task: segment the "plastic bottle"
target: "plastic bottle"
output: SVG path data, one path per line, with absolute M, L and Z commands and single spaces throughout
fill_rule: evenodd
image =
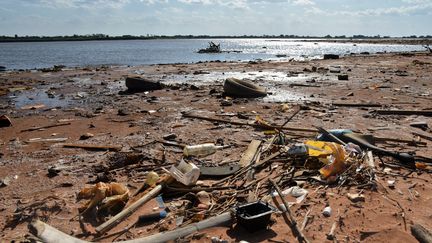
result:
M 215 144 L 211 143 L 207 143 L 203 144 L 186 146 L 185 147 L 183 151 L 183 152 L 186 157 L 191 156 L 204 156 L 209 155 L 215 153 L 217 149 L 220 149 L 224 147 L 222 146 L 216 146 Z

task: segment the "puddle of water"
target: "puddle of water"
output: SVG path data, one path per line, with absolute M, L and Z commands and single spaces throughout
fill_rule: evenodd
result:
M 64 107 L 68 105 L 70 100 L 68 97 L 62 97 L 58 95 L 50 96 L 53 98 L 49 98 L 49 97 L 45 90 L 37 89 L 32 90 L 16 92 L 10 97 L 16 108 L 21 108 L 26 106 L 43 104 L 46 108 L 53 107 Z
M 269 89 L 268 91 L 272 93 L 262 99 L 266 102 L 275 103 L 279 103 L 293 101 L 299 101 L 310 100 L 310 98 L 298 93 L 295 93 L 288 90 Z
M 167 84 L 173 84 L 186 83 L 198 86 L 214 85 L 215 84 L 223 85 L 224 80 L 227 78 L 248 79 L 257 81 L 256 83 L 266 88 L 272 94 L 264 98 L 264 101 L 269 102 L 283 102 L 303 100 L 310 100 L 310 98 L 301 93 L 297 93 L 290 90 L 289 84 L 306 84 L 312 80 L 322 81 L 323 80 L 328 80 L 323 76 L 315 73 L 309 74 L 300 74 L 296 76 L 292 76 L 290 73 L 269 71 L 261 72 L 256 71 L 252 72 L 212 72 L 208 74 L 199 74 L 195 75 L 191 74 L 181 75 L 157 76 L 156 78 Z M 276 84 L 279 87 L 275 87 Z M 279 86 L 283 85 L 283 87 Z

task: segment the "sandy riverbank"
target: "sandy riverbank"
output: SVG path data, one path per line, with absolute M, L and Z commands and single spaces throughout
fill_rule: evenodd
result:
M 0 179 L 7 180 L 7 185 L 0 188 L 0 238 L 7 240 L 23 240 L 28 234 L 27 223 L 37 217 L 66 233 L 82 239 L 92 240 L 92 236 L 86 235 L 77 218 L 80 203 L 76 203 L 76 195 L 85 184 L 92 184 L 97 180 L 115 181 L 125 184 L 132 192 L 141 185 L 147 171 L 179 162 L 182 153 L 178 148 L 151 142 L 171 133 L 176 134 L 176 141 L 185 144 L 197 144 L 209 142 L 233 145 L 196 163 L 218 164 L 223 161 L 238 161 L 252 139 L 265 140 L 272 136 L 251 127 L 230 125 L 185 118 L 181 112 L 190 112 L 204 116 L 252 122 L 257 115 L 272 124 L 281 125 L 298 104 L 305 108 L 289 122 L 289 126 L 309 128 L 316 124 L 329 129 L 347 128 L 375 136 L 420 141 L 424 144 L 414 146 L 404 143 L 379 143 L 380 146 L 396 151 L 412 152 L 419 156 L 432 158 L 432 141 L 416 137 L 413 132 L 432 136 L 430 130 L 424 131 L 408 125 L 413 122 L 425 122 L 431 126 L 432 118 L 424 116 L 376 115 L 374 109 L 432 110 L 432 56 L 426 53 L 359 55 L 333 60 L 317 60 L 301 62 L 265 62 L 233 63 L 217 62 L 127 67 L 110 67 L 66 69 L 55 72 L 12 72 L 0 73 L 3 94 L 0 98 L 0 115 L 5 114 L 11 119 L 13 126 L 0 129 Z M 341 217 L 344 224 L 336 229 L 336 239 L 350 242 L 364 239 L 371 242 L 415 242 L 409 231 L 409 226 L 417 222 L 432 230 L 430 170 L 413 170 L 392 167 L 391 173 L 376 159 L 379 172 L 377 190 L 361 190 L 354 186 L 337 187 L 309 181 L 303 186 L 311 193 L 302 203 L 291 208 L 298 223 L 302 222 L 308 209 L 314 217 L 305 230 L 305 234 L 312 242 L 323 242 L 333 223 Z M 295 241 L 283 217 L 275 214 L 270 230 L 251 234 L 240 228 L 218 227 L 201 231 L 205 234 L 194 241 L 208 241 L 214 236 L 231 241 L 246 240 L 252 242 L 261 241 L 276 242 Z M 67 143 L 106 144 L 122 146 L 122 151 L 139 153 L 142 159 L 138 164 L 110 166 L 117 152 L 97 152 L 62 147 L 60 143 L 38 142 L 34 138 L 67 138 Z M 222 94 L 223 80 L 229 77 L 249 78 L 268 89 L 272 93 L 264 99 L 227 99 Z M 169 86 L 165 89 L 143 93 L 125 94 L 124 78 L 129 75 L 140 75 L 157 79 Z M 170 218 L 165 225 L 152 225 L 132 229 L 118 239 L 138 238 L 158 231 L 164 227 L 174 228 L 174 218 Z M 266 176 L 277 177 L 288 170 L 283 161 L 275 161 L 269 171 L 257 173 L 256 178 Z M 134 221 L 138 215 L 151 211 L 157 204 L 154 200 L 109 232 L 116 232 Z M 287 136 L 298 142 L 313 138 L 317 133 L 294 132 Z M 332 105 L 334 103 L 379 103 L 382 107 L 348 107 Z M 353 203 L 345 196 L 349 192 L 364 193 L 365 202 Z M 58 123 L 69 124 L 38 131 L 22 131 L 33 127 L 44 126 Z M 331 217 L 325 217 L 320 213 L 327 203 L 334 209 Z M 86 222 L 84 229 L 90 231 L 101 222 Z M 48 175 L 48 167 L 59 167 L 57 175 Z M 89 132 L 95 136 L 81 141 L 80 136 Z M 388 188 L 387 180 L 396 180 L 395 188 Z M 350 80 L 337 80 L 339 74 L 347 74 Z M 204 185 L 209 185 L 212 180 L 203 178 Z M 165 198 L 167 204 L 178 197 Z

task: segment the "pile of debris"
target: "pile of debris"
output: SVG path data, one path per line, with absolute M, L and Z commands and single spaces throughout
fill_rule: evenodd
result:
M 308 224 L 309 216 L 301 225 L 296 221 L 290 209 L 292 205 L 297 204 L 309 207 L 304 202 L 310 193 L 308 189 L 311 185 L 339 188 L 343 187 L 356 188 L 358 193 L 347 193 L 347 197 L 355 204 L 365 201 L 364 190 L 376 190 L 379 183 L 378 163 L 375 158 L 385 156 L 393 157 L 385 163 L 411 170 L 425 169 L 430 161 L 421 162 L 421 158 L 405 153 L 398 153 L 373 146 L 373 137 L 355 133 L 350 130 L 329 130 L 319 127 L 302 130 L 316 132 L 318 136 L 307 140 L 285 125 L 302 110 L 298 106 L 282 126 L 273 126 L 257 116 L 256 123 L 231 123 L 235 125 L 246 125 L 265 130 L 265 134 L 272 134 L 269 139 L 253 139 L 239 160 L 210 166 L 202 159 L 220 150 L 224 150 L 231 147 L 209 143 L 194 145 L 186 145 L 167 140 L 156 141 L 168 146 L 180 147 L 184 153 L 178 165 L 143 165 L 141 162 L 146 156 L 120 154 L 112 158 L 123 158 L 130 161 L 120 162 L 138 169 L 141 165 L 146 172 L 146 178 L 142 186 L 131 193 L 127 187 L 119 183 L 107 183 L 99 182 L 81 190 L 78 195 L 78 199 L 89 199 L 80 209 L 79 217 L 83 222 L 97 219 L 99 226 L 87 232 L 87 236 L 91 235 L 93 241 L 117 237 L 140 225 L 155 223 L 161 232 L 135 240 L 134 242 L 164 242 L 188 236 L 195 232 L 207 228 L 227 224 L 242 227 L 251 232 L 268 229 L 272 225 L 271 215 L 275 213 L 283 215 L 294 236 L 301 242 L 310 242 L 302 232 Z M 77 242 L 76 238 L 65 234 L 36 219 L 31 225 L 34 234 L 45 242 L 56 242 L 60 240 L 67 242 Z M 113 228 L 155 198 L 159 206 L 152 213 L 139 216 L 137 220 L 121 231 L 107 234 Z M 327 238 L 334 239 L 337 225 L 343 224 L 342 219 L 333 224 Z M 184 113 L 184 118 L 214 121 L 215 119 Z M 321 213 L 328 218 L 332 213 L 332 209 L 328 204 Z M 114 164 L 110 163 L 111 168 L 117 168 Z

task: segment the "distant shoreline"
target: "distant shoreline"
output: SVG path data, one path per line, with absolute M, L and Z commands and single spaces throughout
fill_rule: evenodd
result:
M 352 37 L 338 36 L 333 37 L 329 36 L 320 37 L 308 36 L 298 36 L 288 35 L 270 36 L 266 35 L 262 36 L 208 36 L 204 35 L 196 36 L 187 35 L 165 36 L 133 36 L 129 35 L 117 36 L 111 36 L 100 34 L 94 35 L 84 35 L 62 36 L 0 36 L 0 43 L 32 42 L 48 42 L 71 41 L 93 41 L 116 40 L 163 40 L 194 39 L 277 39 L 282 40 L 287 39 L 300 41 L 319 42 L 351 43 L 391 44 L 423 45 L 432 45 L 432 36 L 422 37 L 387 37 L 365 36 L 360 35 Z

